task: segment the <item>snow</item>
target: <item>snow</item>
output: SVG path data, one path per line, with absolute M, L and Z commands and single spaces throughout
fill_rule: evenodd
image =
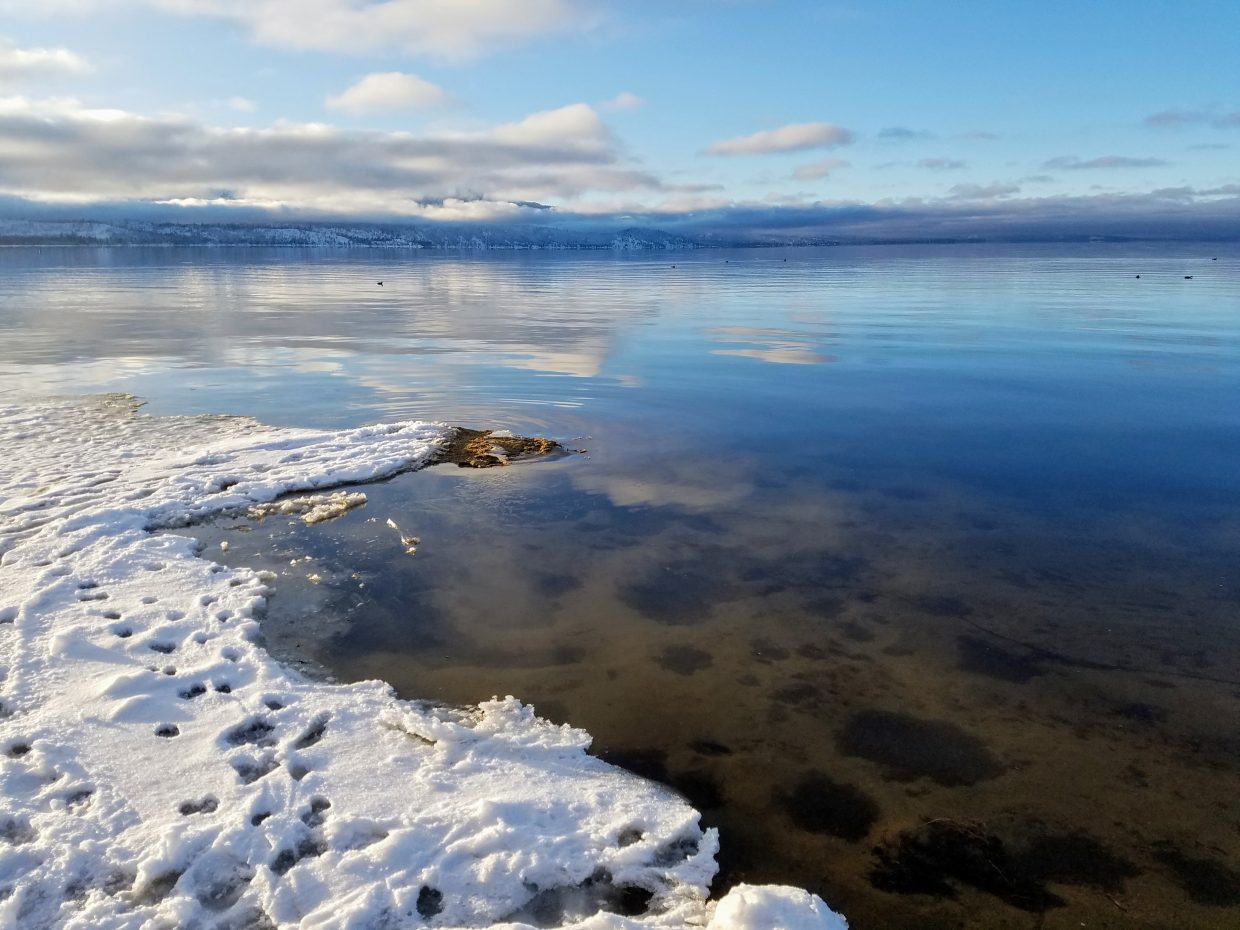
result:
M 261 520 L 272 515 L 297 515 L 305 523 L 309 525 L 334 519 L 355 508 L 367 504 L 367 496 L 361 492 L 336 491 L 328 493 L 290 497 L 249 507 L 246 514 L 252 520 Z
M 546 722 L 512 697 L 458 710 L 398 700 L 381 681 L 336 685 L 306 679 L 276 662 L 261 648 L 258 624 L 273 576 L 216 565 L 191 538 L 150 532 L 266 504 L 285 496 L 386 477 L 425 464 L 446 436 L 440 425 L 412 422 L 333 432 L 278 429 L 235 417 L 157 418 L 142 415 L 132 398 L 114 397 L 0 406 L 0 922 L 0 926 L 47 928 L 394 930 L 401 927 L 568 926 L 594 930 L 706 927 L 710 930 L 838 930 L 846 925 L 817 898 L 796 889 L 739 886 L 716 905 L 705 901 L 718 840 L 683 798 L 587 756 L 588 733 Z
M 740 928 L 764 928 L 768 930 L 847 930 L 847 925 L 843 918 L 829 910 L 821 899 L 803 890 L 784 886 L 757 886 L 741 884 L 736 886 L 720 901 L 707 930 L 736 930 Z

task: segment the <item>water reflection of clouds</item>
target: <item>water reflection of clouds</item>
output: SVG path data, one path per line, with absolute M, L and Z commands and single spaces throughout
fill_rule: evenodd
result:
M 578 266 L 499 260 L 396 259 L 389 263 L 298 260 L 297 256 L 280 256 L 279 262 L 221 262 L 194 266 L 68 267 L 54 265 L 3 281 L 6 329 L 39 337 L 37 346 L 6 340 L 5 354 L 38 348 L 55 358 L 117 354 L 213 355 L 223 346 L 251 344 L 288 346 L 309 342 L 344 349 L 373 342 L 393 350 L 415 349 L 425 341 L 488 343 L 516 348 L 605 340 L 620 323 L 638 321 L 657 312 L 655 292 L 609 264 L 596 269 L 602 279 L 581 294 Z M 376 287 L 376 275 L 386 280 L 382 292 Z M 154 347 L 175 349 L 171 352 L 140 351 Z
M 605 345 L 591 345 L 587 343 L 568 349 L 547 349 L 534 346 L 513 345 L 507 349 L 508 357 L 500 363 L 510 368 L 566 375 L 583 378 L 593 378 L 601 374 L 608 353 Z
M 70 365 L 37 363 L 31 364 L 9 364 L 0 366 L 0 388 L 3 392 L 41 395 L 104 392 L 123 389 L 125 382 L 148 376 L 168 368 L 171 360 L 145 357 L 113 357 L 99 360 L 79 360 Z
M 818 351 L 820 343 L 806 333 L 793 330 L 729 326 L 709 328 L 704 332 L 713 342 L 730 347 L 710 349 L 712 355 L 753 358 L 774 364 L 815 365 L 834 361 L 835 357 Z
M 679 479 L 673 475 L 633 477 L 622 473 L 593 472 L 576 477 L 574 482 L 582 490 L 603 494 L 617 507 L 673 507 L 688 511 L 708 511 L 740 501 L 748 494 L 749 486 L 739 482 L 715 485 Z
M 2 382 L 25 391 L 140 390 L 158 379 L 162 391 L 195 391 L 195 405 L 208 409 L 232 369 L 251 377 L 327 377 L 347 381 L 351 406 L 360 400 L 372 415 L 393 411 L 435 417 L 532 404 L 581 404 L 596 381 L 627 387 L 641 382 L 630 374 L 606 371 L 620 332 L 658 317 L 665 299 L 660 280 L 624 263 L 408 256 L 346 261 L 336 256 L 246 254 L 229 261 L 206 255 L 194 264 L 168 265 L 163 255 L 113 264 L 99 254 L 96 264 L 55 262 L 0 281 Z M 217 372 L 210 377 L 181 377 L 190 370 Z M 447 402 L 444 410 L 429 409 L 430 399 Z
M 580 490 L 604 495 L 615 506 L 624 508 L 645 507 L 669 507 L 691 512 L 705 512 L 725 508 L 738 503 L 753 494 L 754 482 L 752 468 L 736 458 L 705 459 L 686 450 L 663 448 L 658 459 L 647 459 L 639 470 L 624 454 L 617 455 L 616 450 L 605 447 L 599 450 L 587 467 L 573 470 L 571 479 Z M 620 447 L 638 447 L 649 444 L 649 437 L 617 437 Z
M 773 364 L 814 365 L 834 361 L 834 357 L 813 352 L 809 344 L 783 343 L 760 349 L 715 349 L 710 352 L 714 355 L 755 358 Z
M 342 367 L 340 362 L 314 361 L 303 361 L 292 366 L 293 370 L 302 373 L 336 373 L 340 372 Z
M 397 415 L 453 420 L 499 417 L 507 425 L 530 422 L 524 413 L 511 420 L 516 410 L 531 405 L 541 406 L 578 407 L 591 396 L 600 380 L 619 385 L 621 379 L 603 374 L 608 352 L 605 340 L 593 337 L 587 342 L 546 349 L 526 343 L 498 345 L 493 341 L 458 341 L 437 351 L 406 354 L 359 354 L 346 360 L 348 378 L 376 393 L 377 405 Z

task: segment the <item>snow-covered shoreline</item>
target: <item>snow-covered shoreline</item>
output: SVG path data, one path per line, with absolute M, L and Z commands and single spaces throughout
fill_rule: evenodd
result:
M 188 537 L 151 533 L 291 493 L 377 479 L 426 464 L 446 437 L 445 426 L 411 422 L 335 432 L 277 429 L 233 417 L 155 418 L 140 414 L 132 398 L 110 397 L 0 406 L 0 890 L 0 924 L 25 928 L 367 928 L 559 925 L 593 928 L 841 928 L 845 924 L 818 899 L 795 889 L 740 886 L 716 906 L 705 901 L 718 841 L 683 798 L 587 756 L 588 733 L 547 723 L 513 698 L 487 702 L 471 713 L 399 701 L 381 681 L 334 685 L 305 679 L 271 659 L 255 640 L 268 587 L 259 574 L 211 563 Z

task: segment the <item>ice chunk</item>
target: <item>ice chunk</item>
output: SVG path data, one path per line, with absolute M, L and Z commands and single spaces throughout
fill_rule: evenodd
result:
M 847 923 L 843 917 L 830 910 L 820 898 L 806 891 L 786 886 L 758 886 L 739 884 L 731 889 L 717 905 L 707 930 L 847 930 Z

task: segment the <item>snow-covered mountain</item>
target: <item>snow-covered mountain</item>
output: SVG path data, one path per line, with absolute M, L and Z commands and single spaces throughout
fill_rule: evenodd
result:
M 284 224 L 199 224 L 128 221 L 107 222 L 82 221 L 0 220 L 0 245 L 98 245 L 273 246 L 319 248 L 457 249 L 476 250 L 635 250 L 699 248 L 703 243 L 690 237 L 644 227 L 616 230 L 580 230 L 534 225 L 480 225 Z

